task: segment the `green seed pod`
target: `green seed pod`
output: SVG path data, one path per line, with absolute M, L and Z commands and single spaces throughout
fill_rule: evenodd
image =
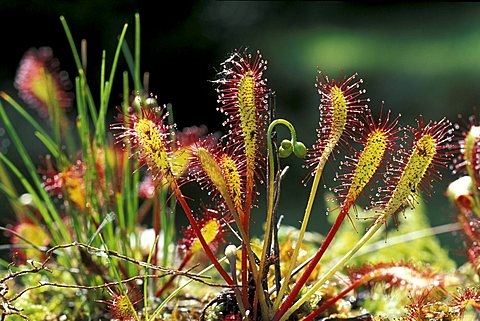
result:
M 284 149 L 281 145 L 278 150 L 278 154 L 280 158 L 286 158 L 290 156 L 292 152 L 292 148 L 288 149 Z
M 292 150 L 293 146 L 291 141 L 286 139 L 284 139 L 281 143 L 281 147 L 285 149 L 286 150 Z
M 283 158 L 287 158 L 291 154 L 293 150 L 293 146 L 291 141 L 286 139 L 282 141 L 278 151 L 279 157 Z
M 305 157 L 307 153 L 307 149 L 305 145 L 301 142 L 297 141 L 295 145 L 293 147 L 293 151 L 296 156 L 300 158 L 305 158 Z

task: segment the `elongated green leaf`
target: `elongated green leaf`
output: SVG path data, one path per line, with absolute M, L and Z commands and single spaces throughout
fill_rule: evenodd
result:
M 134 82 L 135 90 L 136 92 L 140 92 L 142 85 L 141 86 L 140 75 L 140 46 L 141 40 L 140 17 L 139 13 L 136 13 L 135 16 L 135 65 Z
M 24 145 L 20 139 L 15 129 L 7 115 L 1 102 L 0 103 L 0 116 L 9 135 L 12 142 L 20 156 L 34 184 L 39 196 L 43 199 L 44 205 L 48 208 L 50 215 L 49 215 L 45 208 L 46 215 L 45 216 L 49 218 L 51 216 L 55 221 L 65 242 L 71 242 L 70 237 L 63 222 L 52 201 L 44 189 L 41 181 L 37 173 L 36 168 L 28 154 Z M 2 154 L 2 159 L 6 161 L 6 165 L 12 169 L 12 163 Z M 25 177 L 17 170 L 16 176 L 20 179 L 26 181 Z M 38 201 L 39 207 L 43 208 L 43 204 Z M 13 166 L 13 168 L 17 168 Z
M 76 65 L 78 71 L 84 73 L 83 67 L 77 50 L 69 27 L 67 23 L 65 18 L 61 15 L 60 19 L 68 40 L 70 46 L 73 54 Z M 96 122 L 98 117 L 93 97 L 89 88 L 86 84 L 86 91 L 88 104 L 91 116 L 94 123 Z
M 0 158 L 5 164 L 19 180 L 26 190 L 32 197 L 33 201 L 36 205 L 42 217 L 49 229 L 54 239 L 57 244 L 62 244 L 62 237 L 65 237 L 60 230 L 60 234 L 57 234 L 57 230 L 54 225 L 54 220 L 43 204 L 40 197 L 33 186 L 29 182 L 16 166 L 4 155 L 0 153 Z
M 38 131 L 37 130 L 34 134 L 44 145 L 55 159 L 59 159 L 60 155 L 57 146 L 51 144 L 51 141 L 48 136 L 46 136 L 42 133 Z
M 104 84 L 105 86 L 102 85 L 103 93 L 101 96 L 101 106 L 98 119 L 95 124 L 95 135 L 97 143 L 101 144 L 103 142 L 105 135 L 105 118 L 108 106 L 109 98 L 117 66 L 122 44 L 129 24 L 125 24 L 119 39 L 119 42 L 117 46 L 108 82 Z
M 58 149 L 57 145 L 51 137 L 47 133 L 44 129 L 26 110 L 11 97 L 7 94 L 1 91 L 0 96 L 6 101 L 26 120 L 36 131 L 40 133 L 47 144 L 52 147 L 55 151 L 51 151 L 51 153 L 57 155 L 56 159 L 57 158 L 61 157 L 65 159 L 68 157 L 64 154 Z

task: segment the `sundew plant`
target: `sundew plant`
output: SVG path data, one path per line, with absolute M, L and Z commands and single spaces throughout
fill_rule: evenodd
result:
M 79 73 L 70 80 L 49 48 L 31 49 L 22 57 L 14 83 L 21 101 L 4 91 L 0 92 L 0 122 L 12 143 L 8 153 L 0 153 L 0 187 L 15 215 L 15 220 L 0 228 L 8 239 L 0 277 L 0 312 L 2 320 L 196 320 L 215 321 L 372 320 L 477 320 L 480 307 L 479 266 L 480 244 L 480 124 L 475 115 L 455 126 L 448 119 L 427 120 L 419 114 L 414 124 L 401 127 L 400 115 L 384 106 L 370 106 L 363 80 L 357 74 L 333 78 L 318 70 L 315 84 L 319 103 L 319 122 L 314 146 L 308 147 L 298 139 L 293 123 L 276 117 L 275 95 L 266 79 L 267 61 L 257 50 L 237 50 L 230 52 L 212 81 L 218 95 L 218 111 L 224 114 L 223 135 L 210 133 L 205 126 L 179 129 L 174 122 L 175 106 L 161 104 L 161 99 L 148 92 L 148 72 L 142 76 L 140 62 L 140 16 L 136 14 L 133 47 L 124 41 L 129 25 L 122 28 L 115 53 L 102 52 L 99 98 L 93 95 L 86 76 L 86 39 L 78 47 L 64 17 L 60 18 Z M 290 156 L 304 159 L 305 168 L 306 204 L 294 203 L 304 215 L 300 226 L 285 226 L 278 212 L 279 202 L 293 202 L 280 192 Z M 424 200 L 438 189 L 438 183 L 449 169 L 453 171 L 447 194 L 456 209 L 458 222 L 430 228 L 425 212 Z M 323 214 L 312 210 L 325 181 L 323 173 L 334 169 L 328 194 L 330 228 L 326 236 L 307 229 L 310 220 Z M 467 261 L 457 268 L 437 239 L 436 234 L 455 231 L 463 235 Z M 35 139 L 49 151 L 47 155 L 31 155 L 10 114 L 17 113 L 34 128 Z M 122 73 L 123 93 L 111 95 L 119 60 L 124 58 L 129 70 Z M 265 224 L 262 236 L 251 234 L 251 224 Z M 278 139 L 277 126 L 287 127 L 290 138 Z M 176 215 L 186 215 L 189 226 L 175 226 Z M 195 197 L 186 194 L 186 186 L 206 190 Z M 259 195 L 267 195 L 266 207 L 252 211 L 259 203 Z M 109 54 L 114 58 L 111 67 L 106 62 Z M 118 115 L 113 120 L 107 117 L 109 111 Z M 12 161 L 15 153 L 21 164 Z

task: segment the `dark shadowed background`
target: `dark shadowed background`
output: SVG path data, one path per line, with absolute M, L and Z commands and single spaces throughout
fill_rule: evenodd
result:
M 140 12 L 142 27 L 142 71 L 150 71 L 150 91 L 157 95 L 159 103 L 172 103 L 178 127 L 206 124 L 211 131 L 221 131 L 222 115 L 216 111 L 216 94 L 212 83 L 220 64 L 233 49 L 247 47 L 260 50 L 268 62 L 267 74 L 269 86 L 277 92 L 278 116 L 289 119 L 297 128 L 299 138 L 310 146 L 314 141 L 318 118 L 319 97 L 314 86 L 317 66 L 332 77 L 358 72 L 364 80 L 371 107 L 377 113 L 382 100 L 386 107 L 402 115 L 401 124 L 414 125 L 414 118 L 421 114 L 427 119 L 437 120 L 445 116 L 455 122 L 458 113 L 469 114 L 480 101 L 480 3 L 420 3 L 372 5 L 335 2 L 264 2 L 206 1 L 196 2 L 172 1 L 158 8 L 144 1 L 110 0 L 84 1 L 4 1 L 0 2 L 1 47 L 0 52 L 0 89 L 14 94 L 13 81 L 16 69 L 23 53 L 31 47 L 51 46 L 63 69 L 70 73 L 72 80 L 75 74 L 74 62 L 59 19 L 60 15 L 65 15 L 78 46 L 84 37 L 88 42 L 88 78 L 94 94 L 98 98 L 101 50 L 107 50 L 107 65 L 111 64 L 117 37 L 125 22 L 129 22 L 128 41 L 132 45 L 134 12 Z M 293 167 L 285 181 L 281 211 L 286 223 L 298 226 L 303 213 L 308 191 L 301 183 L 306 174 L 299 161 L 290 159 L 285 162 Z M 434 225 L 450 222 L 453 218 L 453 212 L 443 194 L 447 183 L 453 177 L 447 173 L 444 181 L 436 186 L 436 193 L 428 203 L 429 215 Z M 324 209 L 319 197 L 309 229 L 325 231 Z M 31 155 L 35 157 L 45 152 L 36 141 L 27 125 L 19 119 L 17 126 L 24 126 L 23 139 L 31 141 Z M 121 83 L 117 77 L 113 90 L 110 109 L 112 114 L 121 101 Z M 7 203 L 1 197 L 1 226 L 11 221 Z M 257 223 L 264 221 L 261 201 L 254 218 Z M 126 70 L 126 65 L 122 59 L 118 71 Z M 442 237 L 443 242 L 450 242 L 452 238 Z

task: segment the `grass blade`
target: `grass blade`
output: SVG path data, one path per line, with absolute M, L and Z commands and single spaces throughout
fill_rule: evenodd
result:
M 53 151 L 51 151 L 52 154 L 56 154 L 60 158 L 66 160 L 67 156 L 58 149 L 57 145 L 51 137 L 47 133 L 44 129 L 27 111 L 10 96 L 4 92 L 0 92 L 0 96 L 14 108 L 33 128 L 42 135 L 42 136 L 48 144 L 48 146 L 51 146 Z
M 96 134 L 95 135 L 98 144 L 104 141 L 105 134 L 105 118 L 112 86 L 116 69 L 118 63 L 118 59 L 121 51 L 121 47 L 129 24 L 125 24 L 119 39 L 111 69 L 109 79 L 104 88 L 101 101 L 101 106 L 98 119 L 95 123 Z
M 29 157 L 25 147 L 21 141 L 15 129 L 7 115 L 1 102 L 0 103 L 0 117 L 2 120 L 13 144 L 18 152 L 30 176 L 34 183 L 34 185 L 41 196 L 45 204 L 38 201 L 39 209 L 44 207 L 44 205 L 48 208 L 50 214 L 45 210 L 46 214 L 45 217 L 49 218 L 51 216 L 55 221 L 62 236 L 65 242 L 71 242 L 70 237 L 62 220 L 51 199 L 44 189 L 41 181 L 37 173 L 37 171 L 30 157 Z M 13 169 L 9 164 L 14 165 L 3 155 L 1 155 L 3 160 L 6 161 L 6 165 Z M 20 179 L 26 181 L 25 177 L 17 170 L 16 176 Z
M 140 92 L 141 88 L 140 73 L 140 44 L 141 40 L 140 33 L 140 17 L 139 13 L 136 13 L 135 16 L 135 65 L 134 82 L 135 90 L 136 92 Z
M 60 19 L 66 35 L 70 46 L 72 51 L 77 69 L 80 74 L 80 71 L 84 73 L 83 67 L 77 50 L 72 35 L 65 18 L 61 15 Z M 90 90 L 87 84 L 86 87 L 86 91 L 88 104 L 90 111 L 91 116 L 93 121 L 96 122 L 98 118 L 94 101 Z
M 48 136 L 45 136 L 42 132 L 36 131 L 34 134 L 44 145 L 55 159 L 59 159 L 60 155 L 59 151 L 57 147 L 57 146 L 51 144 L 51 141 Z

